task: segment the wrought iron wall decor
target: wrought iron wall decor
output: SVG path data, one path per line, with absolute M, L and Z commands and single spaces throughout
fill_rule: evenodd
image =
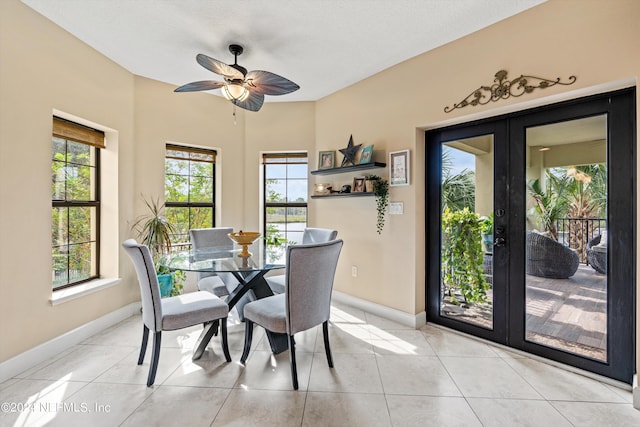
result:
M 462 108 L 468 105 L 474 106 L 483 105 L 503 99 L 507 99 L 511 97 L 519 97 L 526 93 L 530 93 L 535 89 L 543 89 L 557 85 L 570 85 L 576 82 L 576 76 L 570 76 L 567 82 L 562 82 L 559 76 L 554 80 L 539 77 L 524 75 L 523 74 L 511 81 L 507 79 L 507 70 L 500 70 L 495 75 L 494 83 L 490 86 L 480 86 L 461 101 L 453 105 L 453 107 L 446 106 L 443 112 L 448 113 L 456 109 Z

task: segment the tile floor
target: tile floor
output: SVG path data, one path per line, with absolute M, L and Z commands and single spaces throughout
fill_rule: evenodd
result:
M 165 333 L 155 387 L 147 388 L 145 384 L 149 366 L 150 348 L 143 366 L 136 365 L 142 328 L 140 317 L 134 316 L 0 385 L 0 402 L 10 402 L 0 410 L 0 426 L 54 425 L 65 426 L 123 426 L 178 425 L 201 426 L 532 426 L 640 426 L 640 411 L 632 409 L 632 393 L 430 325 L 414 330 L 347 306 L 333 305 L 330 332 L 335 369 L 328 369 L 320 327 L 298 335 L 297 340 L 300 391 L 291 390 L 288 351 L 274 357 L 268 350 L 268 343 L 261 329 L 255 329 L 254 348 L 245 367 L 239 364 L 244 332 L 243 325 L 230 326 L 229 335 L 233 362 L 225 364 L 218 337 L 213 339 L 201 361 L 191 362 L 191 352 L 201 327 Z

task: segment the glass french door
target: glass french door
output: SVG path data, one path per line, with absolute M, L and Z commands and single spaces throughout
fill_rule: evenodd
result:
M 508 228 L 507 193 L 501 189 L 506 188 L 508 173 L 508 152 L 504 143 L 508 137 L 506 124 L 498 120 L 428 132 L 427 138 L 428 176 L 427 181 L 429 219 L 428 225 L 428 311 L 429 319 L 497 342 L 506 343 L 508 259 L 505 242 Z
M 607 345 L 608 239 L 608 206 L 607 113 L 594 116 L 529 127 L 525 129 L 526 198 L 525 269 L 525 340 L 531 342 L 607 363 L 608 359 Z
M 564 103 L 498 118 L 427 132 L 427 246 L 427 314 L 428 320 L 516 348 L 629 383 L 634 369 L 635 306 L 635 90 L 627 90 Z

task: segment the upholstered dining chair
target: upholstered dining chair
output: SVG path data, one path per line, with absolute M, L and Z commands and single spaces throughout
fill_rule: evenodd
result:
M 199 291 L 171 297 L 161 298 L 157 276 L 151 254 L 147 246 L 138 243 L 131 238 L 123 243 L 123 247 L 132 260 L 136 271 L 141 292 L 142 306 L 143 333 L 141 349 L 138 360 L 138 366 L 143 363 L 149 335 L 149 330 L 153 331 L 153 352 L 147 382 L 147 387 L 154 384 L 160 353 L 162 331 L 168 331 L 181 329 L 199 324 L 208 323 L 219 320 L 221 327 L 222 347 L 226 361 L 231 362 L 227 339 L 227 318 L 229 310 L 228 305 L 218 297 L 209 292 Z
M 302 244 L 326 242 L 337 239 L 338 230 L 320 228 L 305 228 L 303 235 Z M 285 287 L 285 275 L 276 275 L 274 276 L 266 277 L 265 279 L 273 292 L 277 294 L 284 293 Z
M 198 249 L 210 247 L 216 247 L 233 249 L 233 242 L 227 235 L 233 232 L 233 227 L 212 227 L 214 228 L 191 229 L 189 232 L 192 249 Z M 229 273 L 219 273 L 197 272 L 197 288 L 200 290 L 208 291 L 222 298 L 229 295 L 230 291 L 234 289 L 237 285 L 237 280 Z
M 285 281 L 285 292 L 248 303 L 244 306 L 245 340 L 241 362 L 245 363 L 250 351 L 254 323 L 274 333 L 282 333 L 287 335 L 290 354 L 293 389 L 298 390 L 298 385 L 294 334 L 322 324 L 325 350 L 329 367 L 334 367 L 329 342 L 328 322 L 330 315 L 330 308 L 333 283 L 340 252 L 343 245 L 343 240 L 332 240 L 328 242 L 296 245 L 287 247 Z

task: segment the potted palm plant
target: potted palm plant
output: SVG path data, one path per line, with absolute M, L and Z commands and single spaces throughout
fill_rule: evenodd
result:
M 556 225 L 559 219 L 564 217 L 566 213 L 568 203 L 567 194 L 567 190 L 570 183 L 568 177 L 564 176 L 559 177 L 552 174 L 547 174 L 547 182 L 546 189 L 542 187 L 539 179 L 529 180 L 527 183 L 527 188 L 529 195 L 533 200 L 534 206 L 529 210 L 529 214 L 537 218 L 539 224 L 554 240 L 558 241 L 558 232 Z
M 145 214 L 137 218 L 132 227 L 141 243 L 149 247 L 155 266 L 161 290 L 161 296 L 168 296 L 178 295 L 182 292 L 185 275 L 184 271 L 170 271 L 158 264 L 159 259 L 164 255 L 168 254 L 171 249 L 171 236 L 176 233 L 176 227 L 164 216 L 164 203 L 160 204 L 159 200 L 150 200 L 143 199 L 149 211 Z

